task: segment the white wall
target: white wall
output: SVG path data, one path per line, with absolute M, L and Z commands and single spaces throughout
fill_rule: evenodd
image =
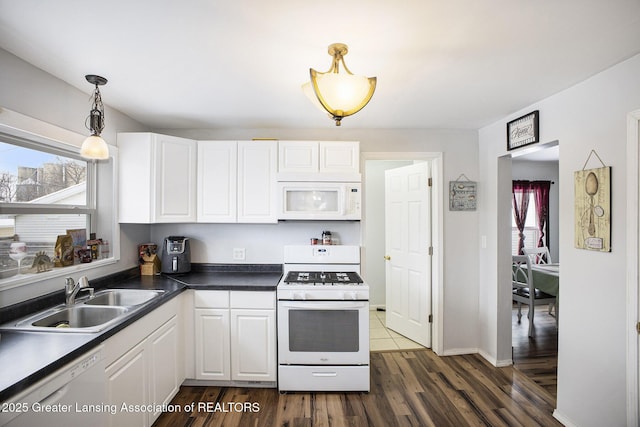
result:
M 512 159 L 512 174 L 513 180 L 545 180 L 555 182 L 550 186 L 549 197 L 549 226 L 548 245 L 551 257 L 554 262 L 560 262 L 559 253 L 559 167 L 558 162 L 536 161 L 532 161 Z
M 360 245 L 360 227 L 359 222 L 349 221 L 286 221 L 275 224 L 156 224 L 151 226 L 151 241 L 158 244 L 160 248 L 165 237 L 172 235 L 183 235 L 189 237 L 193 263 L 254 264 L 283 264 L 283 245 L 303 245 L 310 244 L 310 238 L 314 237 L 321 238 L 322 230 L 328 230 L 332 232 L 332 237 L 341 244 Z M 246 257 L 244 261 L 233 260 L 233 248 L 244 248 Z
M 530 106 L 480 130 L 480 185 L 487 190 L 481 194 L 480 234 L 489 238 L 487 248 L 480 251 L 480 299 L 481 349 L 488 358 L 510 358 L 510 324 L 507 333 L 501 322 L 510 322 L 510 305 L 500 303 L 510 298 L 510 286 L 502 286 L 498 278 L 509 280 L 509 250 L 500 238 L 503 224 L 496 219 L 502 215 L 503 199 L 509 197 L 508 190 L 499 181 L 511 176 L 510 163 L 498 157 L 506 156 L 505 131 L 506 122 L 535 109 L 540 109 L 540 138 L 542 142 L 558 140 L 560 153 L 559 170 L 559 247 L 562 264 L 561 272 L 557 415 L 561 421 L 578 426 L 626 425 L 626 370 L 625 366 L 626 340 L 626 256 L 625 249 L 626 199 L 626 114 L 640 107 L 640 59 L 638 55 L 556 95 Z M 604 253 L 575 249 L 573 241 L 573 172 L 581 170 L 592 148 L 612 170 L 612 252 Z M 589 167 L 600 167 L 599 162 L 590 162 Z

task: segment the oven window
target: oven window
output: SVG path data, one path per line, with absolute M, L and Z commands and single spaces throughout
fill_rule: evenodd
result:
M 293 352 L 359 352 L 359 310 L 307 310 L 301 309 L 299 310 L 289 310 L 289 350 Z

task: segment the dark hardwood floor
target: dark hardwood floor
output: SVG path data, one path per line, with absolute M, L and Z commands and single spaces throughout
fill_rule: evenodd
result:
M 240 426 L 433 426 L 439 427 L 457 426 L 562 426 L 552 416 L 555 399 L 520 371 L 511 367 L 495 368 L 478 355 L 470 355 L 439 357 L 430 350 L 371 352 L 371 393 L 298 393 L 280 394 L 274 389 L 213 387 L 183 387 L 172 402 L 181 408 L 196 403 L 196 409 L 190 413 L 180 410 L 163 414 L 153 427 Z
M 537 306 L 534 318 L 535 333 L 533 338 L 528 338 L 528 321 L 526 316 L 528 308 L 523 308 L 521 323 L 517 324 L 517 308 L 512 310 L 512 338 L 514 366 L 542 387 L 555 398 L 557 393 L 558 329 L 556 325 L 555 315 L 549 315 L 547 306 Z

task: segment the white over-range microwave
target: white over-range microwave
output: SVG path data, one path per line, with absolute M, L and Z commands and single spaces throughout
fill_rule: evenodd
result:
M 361 220 L 361 183 L 353 182 L 278 182 L 279 206 L 278 219 L 309 220 Z

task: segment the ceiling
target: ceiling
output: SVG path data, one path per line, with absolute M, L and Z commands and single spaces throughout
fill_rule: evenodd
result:
M 640 52 L 640 0 L 396 0 L 311 1 L 307 0 L 112 0 L 98 3 L 81 0 L 0 0 L 0 47 L 89 94 L 93 87 L 85 81 L 84 74 L 100 74 L 110 81 L 101 90 L 104 102 L 153 129 L 188 128 L 312 128 L 335 127 L 334 122 L 312 105 L 299 88 L 309 78 L 309 67 L 326 72 L 331 62 L 326 46 L 341 41 L 350 47 L 345 60 L 352 73 L 378 77 L 377 92 L 364 110 L 343 120 L 343 128 L 436 128 L 477 129 L 575 84 Z

